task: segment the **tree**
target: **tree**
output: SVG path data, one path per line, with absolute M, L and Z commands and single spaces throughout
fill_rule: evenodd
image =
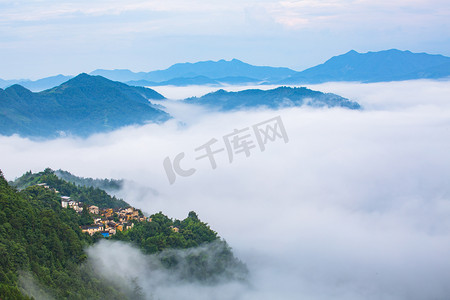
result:
M 190 211 L 188 215 L 188 218 L 191 218 L 195 220 L 199 220 L 198 217 L 198 216 L 194 211 Z
M 83 208 L 81 215 L 80 221 L 80 225 L 90 225 L 94 223 L 94 221 L 91 215 L 90 214 L 88 206 L 85 204 L 84 203 Z

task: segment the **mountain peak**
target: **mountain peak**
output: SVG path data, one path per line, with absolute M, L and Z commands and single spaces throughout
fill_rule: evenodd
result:
M 191 62 L 177 63 L 172 65 L 166 69 L 153 71 L 146 73 L 142 72 L 138 73 L 134 73 L 128 70 L 124 71 L 114 70 L 96 70 L 89 75 L 100 75 L 107 78 L 123 82 L 131 82 L 146 81 L 156 84 L 178 80 L 181 78 L 194 78 L 200 76 L 208 77 L 212 81 L 222 78 L 238 77 L 243 78 L 251 78 L 253 82 L 257 82 L 273 80 L 280 80 L 296 73 L 295 71 L 287 68 L 260 66 L 255 66 L 234 58 L 230 60 L 221 59 L 214 61 L 215 60 L 200 61 L 192 63 Z
M 358 52 L 352 49 L 353 50 L 351 50 L 344 54 L 347 55 L 351 55 L 360 54 Z
M 405 50 L 405 51 L 393 48 L 391 49 L 386 50 L 382 51 L 378 51 L 381 53 L 385 52 L 388 53 L 412 53 L 408 50 Z M 374 53 L 376 53 L 375 51 Z
M 80 74 L 62 84 L 60 87 L 75 86 L 97 85 L 106 85 L 110 84 L 119 83 L 97 75 L 90 75 L 86 73 L 80 73 Z M 57 88 L 59 87 L 54 87 Z
M 21 85 L 17 84 L 15 84 L 5 89 L 5 92 L 10 95 L 19 96 L 19 97 L 28 96 L 32 94 L 32 92 L 26 88 Z
M 30 92 L 30 91 L 21 85 L 19 84 L 14 84 L 4 90 L 6 91 L 15 91 L 17 92 L 22 91 L 26 91 Z
M 86 73 L 80 73 L 80 74 L 71 79 L 71 81 L 76 80 L 87 80 L 97 78 L 101 78 L 101 76 L 95 75 L 90 75 Z
M 131 87 L 123 83 L 111 81 L 100 76 L 91 76 L 83 73 L 58 86 L 38 93 L 34 93 L 19 85 L 11 86 L 2 93 L 2 98 L 0 110 L 9 111 L 7 117 L 10 122 L 8 126 L 0 125 L 0 134 L 12 134 L 17 133 L 24 136 L 36 136 L 51 137 L 58 136 L 60 132 L 82 136 L 87 136 L 93 133 L 110 131 L 125 126 L 137 124 L 144 124 L 150 122 L 162 122 L 168 119 L 169 115 L 151 104 L 148 99 L 164 99 L 162 95 L 151 89 L 140 87 Z
M 416 79 L 423 78 L 441 78 L 449 76 L 448 64 L 450 64 L 450 58 L 440 55 L 434 55 L 423 53 L 416 53 L 394 49 L 380 51 L 363 53 L 359 53 L 353 50 L 341 55 L 333 57 L 322 64 L 305 70 L 282 82 L 285 83 L 315 83 L 331 81 L 348 81 L 371 82 L 390 81 Z
M 82 94 L 83 93 L 90 93 L 90 89 L 95 89 L 99 94 L 101 90 L 101 96 L 105 96 L 107 94 L 113 94 L 118 91 L 122 94 L 126 94 L 129 96 L 133 95 L 132 97 L 136 100 L 136 96 L 146 103 L 150 99 L 165 99 L 164 96 L 151 89 L 142 87 L 131 87 L 124 83 L 116 81 L 111 80 L 98 75 L 95 76 L 86 74 L 87 73 L 81 73 L 75 77 L 56 87 L 52 89 L 55 92 L 62 92 L 68 88 L 72 89 L 76 89 L 83 90 Z

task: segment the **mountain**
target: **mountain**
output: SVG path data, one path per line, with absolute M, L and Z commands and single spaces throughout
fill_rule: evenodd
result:
M 228 85 L 243 85 L 254 84 L 258 84 L 262 81 L 261 80 L 244 76 L 228 76 L 226 77 L 218 78 L 214 79 L 221 84 Z
M 26 82 L 31 80 L 20 79 L 22 80 L 8 80 L 0 79 L 0 88 L 5 88 L 12 85 L 17 84 L 20 82 Z
M 348 81 L 371 82 L 410 80 L 415 79 L 438 79 L 450 77 L 450 57 L 392 49 L 375 52 L 359 53 L 353 50 L 341 55 L 333 57 L 324 63 L 302 71 L 298 72 L 288 68 L 251 65 L 236 59 L 213 61 L 202 61 L 194 63 L 177 63 L 166 69 L 147 72 L 133 72 L 127 69 L 118 69 L 112 70 L 98 69 L 90 73 L 90 75 L 103 77 L 135 86 L 160 86 L 171 85 L 176 86 L 199 85 L 211 85 L 220 86 L 226 85 L 273 84 L 282 85 L 290 84 L 319 83 L 333 81 Z M 6 80 L 0 79 L 0 88 L 4 88 L 15 84 L 19 84 L 33 91 L 39 91 L 53 87 L 69 80 L 71 76 L 58 75 L 33 81 L 24 79 L 16 80 Z
M 174 85 L 178 86 L 191 85 L 264 84 L 292 84 L 319 83 L 333 81 L 347 81 L 370 82 L 395 81 L 417 79 L 437 79 L 450 77 L 450 57 L 392 49 L 375 52 L 359 53 L 353 50 L 341 55 L 333 57 L 324 63 L 299 72 L 286 68 L 255 66 L 248 64 L 236 59 L 229 61 L 222 60 L 216 61 L 205 61 L 194 63 L 177 63 L 167 69 L 149 72 L 134 73 L 128 70 L 96 70 L 91 74 L 98 74 L 110 78 L 141 86 Z
M 132 80 L 130 81 L 124 81 L 124 83 L 130 86 L 138 86 L 145 87 L 154 86 L 158 86 L 159 84 L 160 83 L 144 80 Z
M 272 80 L 281 79 L 296 73 L 296 72 L 288 68 L 260 66 L 255 66 L 248 64 L 236 59 L 230 61 L 220 60 L 216 62 L 214 61 L 205 61 L 194 63 L 179 63 L 172 66 L 165 70 L 160 70 L 147 73 L 145 80 L 158 81 L 162 81 L 180 77 L 186 77 L 205 76 L 213 79 L 234 76 L 240 76 L 249 77 L 261 80 Z
M 143 72 L 135 73 L 127 69 L 120 69 L 110 70 L 98 69 L 88 74 L 90 75 L 99 76 L 101 76 L 107 78 L 111 80 L 123 82 L 130 81 L 135 81 L 143 79 L 147 73 Z
M 130 206 L 128 203 L 121 199 L 117 199 L 117 198 L 108 194 L 101 188 L 83 185 L 79 185 L 62 179 L 57 176 L 58 173 L 48 168 L 42 172 L 32 173 L 31 171 L 24 174 L 12 182 L 11 185 L 21 190 L 25 189 L 31 186 L 45 183 L 49 188 L 57 190 L 63 196 L 69 196 L 73 200 L 82 202 L 88 205 L 95 205 L 101 208 L 125 208 Z
M 126 84 L 137 86 L 166 86 L 170 85 L 174 86 L 178 86 L 201 85 L 208 85 L 217 86 L 221 84 L 216 81 L 205 76 L 197 76 L 195 77 L 188 77 L 190 78 L 183 77 L 179 77 L 175 78 L 165 81 L 159 82 L 155 82 L 146 80 L 130 81 L 126 82 Z
M 20 283 L 29 282 L 35 286 L 33 293 L 34 299 L 123 299 L 123 295 L 110 284 L 104 281 L 87 268 L 81 266 L 86 263 L 87 257 L 83 248 L 94 243 L 94 239 L 87 234 L 82 233 L 80 228 L 81 216 L 71 209 L 62 209 L 60 196 L 51 190 L 40 186 L 33 186 L 19 192 L 8 184 L 0 170 L 0 299 L 33 299 L 24 295 L 24 286 Z M 39 291 L 45 295 L 49 292 L 52 296 L 38 296 Z
M 51 169 L 36 173 L 27 172 L 18 180 L 28 186 L 20 191 L 7 183 L 0 169 L 0 299 L 17 299 L 21 300 L 42 299 L 150 299 L 154 297 L 142 294 L 142 283 L 130 278 L 132 284 L 117 284 L 117 280 L 129 274 L 104 273 L 94 261 L 93 253 L 85 249 L 99 244 L 108 245 L 107 251 L 118 250 L 131 246 L 140 249 L 141 262 L 152 267 L 156 274 L 166 273 L 170 275 L 171 280 L 181 285 L 188 283 L 210 287 L 215 283 L 230 283 L 246 279 L 248 271 L 245 265 L 235 257 L 231 249 L 223 239 L 205 223 L 200 220 L 195 212 L 191 211 L 184 220 L 171 219 L 160 212 L 151 215 L 150 219 L 138 220 L 133 219 L 131 228 L 116 230 L 116 234 L 106 238 L 98 231 L 91 236 L 80 228 L 86 221 L 93 222 L 93 216 L 87 208 L 78 214 L 73 208 L 62 208 L 61 195 L 70 195 L 72 199 L 105 208 L 113 208 L 114 200 L 109 203 L 98 202 L 98 194 L 107 194 L 102 190 L 77 186 L 57 178 Z M 135 259 L 126 253 L 118 253 L 117 259 L 127 261 Z M 117 221 L 117 209 L 113 218 Z M 46 185 L 37 185 L 45 181 Z
M 320 65 L 307 69 L 278 82 L 281 84 L 290 84 L 319 83 L 333 81 L 348 81 L 371 82 L 394 81 L 426 78 L 433 79 L 443 78 L 450 76 L 450 57 L 446 57 L 441 55 L 432 55 L 424 53 L 413 53 L 409 51 L 403 51 L 393 49 L 377 52 L 359 53 L 353 50 L 341 55 L 333 57 L 324 63 Z
M 18 82 L 17 84 L 21 85 L 26 88 L 32 91 L 40 91 L 52 88 L 65 82 L 74 77 L 72 76 L 65 76 L 60 74 L 60 75 L 53 76 L 44 78 L 34 81 L 28 81 Z
M 415 70 L 412 72 L 406 74 L 402 74 L 397 76 L 392 76 L 391 80 L 401 80 L 424 79 L 445 79 L 450 77 L 450 60 L 449 62 L 433 66 Z
M 26 79 L 14 80 L 6 80 L 0 79 L 0 88 L 5 88 L 17 84 L 22 86 L 32 91 L 40 91 L 54 87 L 63 83 L 74 77 L 72 76 L 66 76 L 61 74 L 59 75 L 53 76 L 40 79 L 34 81 Z
M 208 77 L 204 76 L 197 76 L 193 77 L 178 77 L 161 82 L 157 85 L 168 85 L 179 86 L 200 85 L 216 85 L 220 84 L 216 81 Z
M 195 78 L 200 76 L 209 78 L 210 80 L 214 80 L 232 77 L 247 77 L 257 81 L 269 81 L 280 80 L 296 73 L 296 71 L 286 68 L 278 67 L 256 66 L 248 64 L 236 59 L 229 61 L 224 60 L 214 61 L 204 61 L 193 63 L 177 63 L 164 70 L 153 71 L 146 73 L 134 73 L 128 70 L 96 70 L 89 74 L 94 75 L 100 75 L 107 78 L 124 82 L 144 80 L 159 83 L 178 78 Z
M 94 133 L 110 131 L 124 126 L 149 122 L 163 122 L 170 116 L 150 103 L 148 99 L 165 99 L 162 95 L 151 89 L 140 87 L 131 87 L 125 84 L 109 80 L 100 76 L 90 76 L 83 73 L 56 87 L 38 93 L 34 93 L 19 85 L 14 85 L 4 90 L 0 89 L 0 134 L 11 135 L 16 133 L 23 136 L 38 137 L 54 137 L 64 134 L 87 136 Z
M 205 85 L 213 86 L 236 85 L 240 85 L 257 84 L 261 82 L 261 80 L 243 76 L 230 76 L 214 79 L 205 76 L 187 77 L 179 77 L 168 80 L 167 81 L 157 82 L 145 80 L 130 81 L 124 82 L 127 84 L 133 86 L 165 86 L 169 85 L 176 86 Z
M 122 189 L 124 185 L 124 179 L 119 180 L 113 179 L 98 179 L 79 177 L 74 175 L 67 171 L 61 170 L 56 170 L 54 173 L 58 178 L 72 183 L 80 186 L 98 188 L 103 190 L 111 194 L 118 191 Z
M 343 107 L 351 109 L 361 109 L 359 104 L 337 95 L 329 93 L 323 93 L 318 91 L 314 91 L 303 87 L 299 88 L 283 87 L 270 90 L 251 89 L 237 92 L 228 92 L 222 89 L 205 95 L 201 97 L 194 97 L 184 100 L 188 103 L 203 105 L 219 109 L 224 111 L 260 107 L 266 107 L 274 109 L 285 107 L 306 105 L 313 107 Z

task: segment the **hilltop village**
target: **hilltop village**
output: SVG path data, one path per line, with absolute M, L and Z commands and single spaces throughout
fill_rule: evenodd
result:
M 81 202 L 74 201 L 69 196 L 61 196 L 61 205 L 63 208 L 72 209 L 81 214 L 85 208 L 88 210 L 93 219 L 93 224 L 85 225 L 80 227 L 82 231 L 87 233 L 92 236 L 97 232 L 101 233 L 105 237 L 116 234 L 117 231 L 124 231 L 133 227 L 135 222 L 150 222 L 153 220 L 144 216 L 140 210 L 133 207 L 123 208 L 100 208 L 94 205 L 88 206 Z M 51 189 L 55 193 L 59 194 L 58 190 L 51 188 L 45 183 L 40 183 L 36 186 L 41 186 L 47 189 Z M 173 227 L 173 231 L 178 231 L 178 228 Z

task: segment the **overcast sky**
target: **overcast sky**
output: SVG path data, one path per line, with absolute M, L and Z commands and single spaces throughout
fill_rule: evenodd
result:
M 25 78 L 35 79 L 56 74 L 76 74 L 100 68 L 110 69 L 127 68 L 136 71 L 147 71 L 164 68 L 178 62 L 237 58 L 255 65 L 285 66 L 300 70 L 321 63 L 332 56 L 344 53 L 352 49 L 363 52 L 395 48 L 403 50 L 450 55 L 450 2 L 446 0 L 400 0 L 392 1 L 346 0 L 294 1 L 254 0 L 250 1 L 234 0 L 221 1 L 211 0 L 162 0 L 150 1 L 84 0 L 70 1 L 30 0 L 16 1 L 0 0 L 0 79 Z

